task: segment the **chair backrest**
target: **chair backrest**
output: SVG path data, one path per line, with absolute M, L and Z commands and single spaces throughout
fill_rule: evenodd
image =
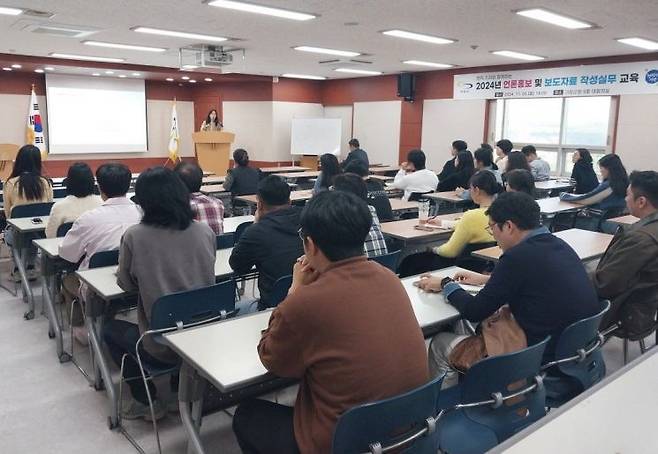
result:
M 73 222 L 68 222 L 60 225 L 57 230 L 56 235 L 58 237 L 64 237 L 68 231 L 72 228 L 73 224 Z
M 397 267 L 401 251 L 402 250 L 397 250 L 389 253 L 376 256 L 369 257 L 369 260 L 376 262 L 385 267 L 391 270 L 393 273 L 397 273 Z
M 292 283 L 292 275 L 286 275 L 288 276 L 283 276 L 277 279 L 273 285 L 266 305 L 259 305 L 259 310 L 276 307 L 280 303 L 286 298 L 289 289 Z
M 432 191 L 428 191 L 426 192 L 412 192 L 410 195 L 408 200 L 411 201 L 419 201 L 422 197 L 423 195 L 428 194 L 434 192 Z
M 577 321 L 566 328 L 560 336 L 556 345 L 555 360 L 572 357 L 591 348 L 599 339 L 599 327 L 601 320 L 610 307 L 610 301 L 602 301 L 602 308 L 600 312 L 590 317 Z M 579 361 L 571 361 L 557 364 L 558 369 L 564 374 L 573 378 L 579 382 L 583 390 L 587 389 L 605 377 L 606 369 L 600 346 Z
M 234 233 L 225 233 L 216 236 L 216 250 L 230 248 L 234 246 Z
M 508 354 L 489 357 L 474 364 L 465 375 L 461 384 L 461 403 L 471 403 L 488 401 L 498 394 L 504 397 L 533 384 L 535 377 L 539 377 L 543 353 L 550 338 L 546 338 L 542 341 L 519 351 Z M 518 398 L 506 402 L 499 406 L 485 405 L 462 409 L 468 418 L 487 427 L 495 433 L 499 443 L 525 427 L 536 421 L 545 415 L 546 392 L 542 386 Z
M 49 216 L 53 202 L 40 202 L 38 203 L 34 203 L 16 206 L 12 208 L 11 213 L 11 218 L 21 218 L 41 216 Z
M 184 291 L 163 296 L 157 299 L 152 307 L 150 329 L 157 330 L 175 327 L 180 324 L 184 326 L 200 322 L 222 315 L 227 315 L 235 310 L 235 283 L 231 280 L 192 290 Z
M 91 256 L 89 263 L 89 268 L 96 268 L 117 265 L 119 257 L 119 249 L 115 250 L 104 251 L 98 252 Z
M 370 452 L 370 444 L 379 443 L 384 447 L 406 434 L 410 434 L 420 430 L 426 426 L 426 420 L 431 417 L 436 417 L 436 404 L 444 376 L 439 376 L 428 383 L 403 394 L 379 401 L 358 406 L 347 411 L 338 419 L 334 433 L 332 453 L 355 453 Z M 419 437 L 413 443 L 405 447 L 404 453 L 436 453 L 438 445 L 438 431 L 434 430 Z
M 245 230 L 247 228 L 254 223 L 252 221 L 248 221 L 242 223 L 237 226 L 235 231 L 233 235 L 234 240 L 234 244 L 237 244 L 242 234 Z
M 63 198 L 67 196 L 68 192 L 67 188 L 61 187 L 59 188 L 53 188 L 53 198 L 56 199 Z

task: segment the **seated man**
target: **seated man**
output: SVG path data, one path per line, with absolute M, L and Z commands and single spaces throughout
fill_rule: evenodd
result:
M 254 265 L 259 272 L 258 285 L 260 296 L 259 308 L 269 307 L 269 297 L 274 283 L 278 278 L 292 274 L 293 266 L 297 259 L 303 252 L 302 242 L 298 234 L 300 220 L 301 208 L 297 206 L 291 206 L 290 199 L 290 187 L 283 179 L 277 176 L 271 175 L 259 182 L 257 194 L 257 207 L 254 224 L 246 229 L 235 246 L 229 260 L 230 267 L 238 274 L 248 273 Z
M 536 148 L 532 145 L 527 145 L 522 148 L 522 152 L 526 157 L 529 164 L 534 181 L 546 181 L 550 180 L 551 174 L 550 164 L 546 161 L 542 160 L 537 154 Z
M 618 231 L 600 262 L 593 276 L 593 282 L 599 297 L 611 300 L 611 307 L 601 323 L 601 328 L 605 329 L 617 323 L 621 323 L 620 329 L 614 334 L 624 337 L 632 337 L 646 333 L 653 324 L 658 305 L 658 173 L 654 171 L 631 172 L 626 201 L 630 213 L 641 219 L 637 223 L 623 230 Z
M 540 225 L 540 210 L 536 202 L 527 194 L 514 192 L 501 194 L 488 209 L 489 229 L 503 252 L 491 276 L 470 272 L 458 272 L 454 280 L 468 284 L 485 286 L 476 296 L 470 294 L 449 278 L 442 279 L 430 277 L 422 277 L 419 286 L 426 291 L 442 291 L 450 304 L 457 308 L 463 318 L 473 322 L 481 322 L 507 303 L 514 317 L 525 333 L 529 345 L 542 341 L 550 334 L 551 338 L 544 355 L 545 362 L 553 358 L 555 345 L 560 334 L 568 325 L 597 313 L 600 307 L 597 297 L 579 258 L 570 246 Z M 455 384 L 457 376 L 448 359 L 453 349 L 468 336 L 450 333 L 441 333 L 433 338 L 429 353 L 430 370 L 434 377 L 446 373 L 445 387 Z
M 121 238 L 127 228 L 140 222 L 142 215 L 141 209 L 126 197 L 131 181 L 131 170 L 126 166 L 119 163 L 108 163 L 100 166 L 95 173 L 103 203 L 99 207 L 84 213 L 76 220 L 59 247 L 59 254 L 62 259 L 75 263 L 84 257 L 79 267 L 80 270 L 88 269 L 90 259 L 96 252 L 115 250 L 119 248 Z M 81 343 L 86 344 L 87 336 L 83 324 L 82 314 L 78 312 L 73 315 L 73 334 Z M 85 290 L 81 289 L 80 294 L 83 300 L 88 302 L 88 296 Z
M 304 255 L 295 265 L 292 284 L 288 296 L 271 315 L 268 329 L 264 331 L 258 349 L 261 361 L 267 369 L 278 376 L 301 378 L 295 409 L 263 400 L 249 400 L 238 407 L 233 420 L 233 429 L 244 453 L 330 453 L 334 428 L 340 415 L 355 406 L 393 396 L 413 389 L 427 382 L 428 372 L 423 337 L 408 297 L 399 279 L 387 269 L 367 260 L 363 254 L 363 244 L 371 223 L 371 215 L 365 202 L 351 194 L 340 191 L 324 191 L 309 201 L 302 215 L 300 235 L 304 240 Z
M 215 234 L 219 235 L 223 233 L 224 206 L 222 201 L 214 197 L 206 195 L 200 192 L 203 178 L 203 171 L 196 163 L 182 162 L 176 166 L 175 171 L 190 192 L 190 203 L 194 216 L 195 220 L 208 224 Z
M 391 185 L 396 188 L 404 191 L 403 199 L 408 200 L 415 194 L 422 194 L 435 191 L 439 182 L 437 175 L 432 171 L 425 168 L 426 162 L 426 156 L 422 150 L 416 149 L 409 152 L 407 156 L 407 161 L 400 164 L 400 169 L 396 175 Z

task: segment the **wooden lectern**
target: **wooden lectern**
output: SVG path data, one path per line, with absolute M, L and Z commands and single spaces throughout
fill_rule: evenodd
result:
M 229 132 L 219 131 L 202 131 L 191 134 L 195 145 L 195 152 L 198 163 L 204 172 L 211 172 L 216 175 L 221 176 L 225 176 L 229 167 L 230 145 L 234 140 L 235 134 Z

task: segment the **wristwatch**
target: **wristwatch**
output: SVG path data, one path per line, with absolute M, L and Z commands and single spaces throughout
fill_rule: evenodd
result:
M 446 285 L 451 282 L 455 282 L 454 281 L 453 279 L 449 277 L 446 277 L 441 280 L 441 287 L 442 289 L 445 288 Z

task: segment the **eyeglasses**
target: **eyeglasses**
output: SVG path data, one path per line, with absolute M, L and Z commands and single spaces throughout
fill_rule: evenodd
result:
M 487 227 L 485 227 L 486 232 L 491 235 L 493 236 L 493 226 L 497 223 L 488 223 Z
M 304 233 L 302 228 L 300 227 L 297 232 L 299 237 L 304 241 L 306 237 L 306 235 Z

